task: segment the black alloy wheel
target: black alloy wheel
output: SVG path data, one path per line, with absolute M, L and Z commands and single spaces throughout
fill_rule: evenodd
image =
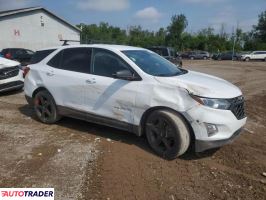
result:
M 54 123 L 57 121 L 58 121 L 59 117 L 54 99 L 48 91 L 41 91 L 37 93 L 34 99 L 34 109 L 38 118 L 41 122 L 49 124 Z
M 182 154 L 188 149 L 190 142 L 190 138 L 189 131 L 186 125 L 180 116 L 179 116 L 174 113 L 162 110 L 158 110 L 153 112 L 148 118 L 146 124 L 146 135 L 149 143 L 152 149 L 159 155 L 167 159 L 173 159 Z
M 156 147 L 159 151 L 163 153 L 167 151 L 171 151 L 171 150 L 175 145 L 174 130 L 171 124 L 164 118 L 160 116 L 159 116 L 148 123 L 147 124 L 147 130 L 151 136 L 151 141 L 154 147 Z

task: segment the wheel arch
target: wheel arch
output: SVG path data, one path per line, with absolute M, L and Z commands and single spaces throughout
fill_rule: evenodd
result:
M 157 107 L 152 107 L 145 111 L 142 116 L 140 121 L 139 134 L 140 136 L 145 135 L 145 124 L 149 115 L 154 111 L 157 110 L 166 110 L 175 113 L 180 116 L 181 116 L 184 121 L 188 127 L 191 138 L 191 142 L 192 144 L 195 140 L 195 135 L 192 127 L 188 120 L 185 117 L 182 113 L 175 110 L 171 108 L 163 106 L 155 106 Z
M 49 90 L 46 88 L 42 86 L 37 88 L 36 88 L 32 94 L 32 98 L 34 98 L 38 92 L 43 91 L 47 91 L 51 94 Z

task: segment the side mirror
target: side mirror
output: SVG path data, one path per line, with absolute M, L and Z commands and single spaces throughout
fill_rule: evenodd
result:
M 119 79 L 132 81 L 134 80 L 138 80 L 138 78 L 134 76 L 134 75 L 130 70 L 124 69 L 126 70 L 121 70 L 117 72 L 114 74 L 113 73 L 113 77 Z

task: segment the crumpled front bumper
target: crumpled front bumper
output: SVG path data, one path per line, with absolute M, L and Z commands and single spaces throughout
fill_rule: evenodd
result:
M 245 117 L 242 119 L 237 119 L 235 115 L 234 115 L 232 111 L 228 110 L 213 109 L 202 105 L 197 105 L 186 112 L 184 115 L 187 120 L 190 124 L 194 134 L 195 138 L 195 152 L 201 152 L 210 149 L 220 147 L 227 144 L 231 143 L 240 133 L 242 129 L 246 123 L 247 118 Z M 217 129 L 217 133 L 209 133 L 206 127 L 206 123 L 207 124 L 215 125 Z
M 206 150 L 220 147 L 231 143 L 241 134 L 242 128 L 238 130 L 230 137 L 230 138 L 222 140 L 207 141 L 205 140 L 195 140 L 195 151 L 198 152 L 202 152 Z

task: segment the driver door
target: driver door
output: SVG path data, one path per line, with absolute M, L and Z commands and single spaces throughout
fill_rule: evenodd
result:
M 117 79 L 113 76 L 116 72 L 127 69 L 132 70 L 131 68 L 124 60 L 114 53 L 105 49 L 95 48 L 93 52 L 90 77 L 86 83 L 85 88 L 85 102 L 86 111 L 89 113 L 101 116 L 128 123 L 133 124 L 133 112 L 135 105 L 136 92 L 139 87 L 140 81 L 132 81 Z

